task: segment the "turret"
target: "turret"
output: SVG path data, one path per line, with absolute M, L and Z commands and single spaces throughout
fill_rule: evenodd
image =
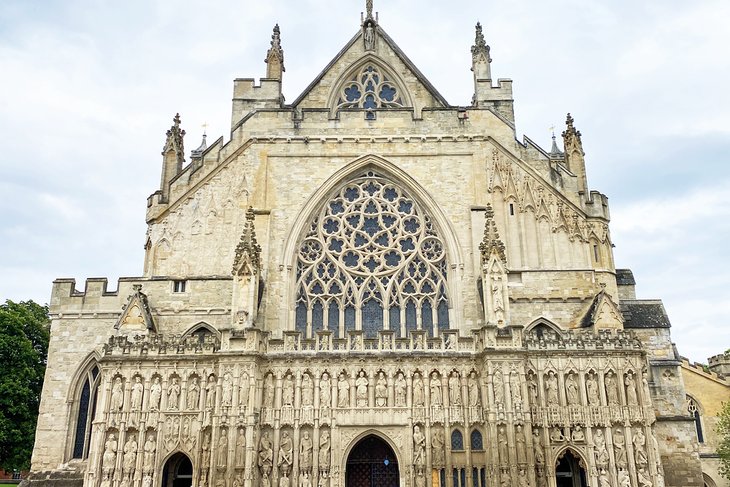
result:
M 566 122 L 567 128 L 562 134 L 564 140 L 565 160 L 569 170 L 576 175 L 579 195 L 586 201 L 590 201 L 590 195 L 587 191 L 587 181 L 585 167 L 585 154 L 582 147 L 581 135 L 580 131 L 576 130 L 573 124 L 574 120 L 568 112 Z
M 163 161 L 160 190 L 160 202 L 167 202 L 168 200 L 170 185 L 171 181 L 181 172 L 183 165 L 185 161 L 183 139 L 186 131 L 180 129 L 180 118 L 179 113 L 174 116 L 172 127 L 166 133 L 166 141 L 162 151 Z
M 514 126 L 514 104 L 512 96 L 512 81 L 508 79 L 500 79 L 496 87 L 492 86 L 492 82 L 490 48 L 486 43 L 483 33 L 481 24 L 477 22 L 476 27 L 475 44 L 471 47 L 472 59 L 472 67 L 475 89 L 472 104 L 477 107 L 490 107 Z

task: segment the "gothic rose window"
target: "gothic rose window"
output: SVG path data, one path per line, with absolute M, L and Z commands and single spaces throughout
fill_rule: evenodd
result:
M 372 171 L 343 185 L 326 203 L 310 222 L 299 246 L 296 270 L 295 328 L 310 337 L 318 330 L 329 330 L 344 338 L 348 330 L 364 330 L 366 338 L 375 338 L 379 330 L 388 329 L 405 338 L 410 330 L 423 329 L 433 335 L 449 325 L 446 281 L 447 267 L 445 247 L 431 220 L 405 191 L 392 182 Z
M 346 109 L 359 108 L 369 110 L 373 110 L 381 108 L 392 108 L 404 106 L 399 88 L 379 69 L 372 64 L 368 64 L 345 83 L 340 90 L 340 94 L 337 104 L 337 109 Z

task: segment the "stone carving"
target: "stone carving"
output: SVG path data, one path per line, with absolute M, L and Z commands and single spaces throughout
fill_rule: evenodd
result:
M 282 390 L 282 406 L 293 406 L 294 402 L 294 383 L 293 378 L 291 374 L 287 374 L 283 381 Z
M 601 468 L 599 472 L 599 487 L 611 487 L 609 476 L 605 468 Z
M 618 483 L 619 487 L 631 487 L 631 482 L 630 477 L 628 471 L 623 468 L 619 468 L 618 473 Z
M 519 409 L 522 403 L 522 398 L 521 383 L 519 375 L 517 371 L 513 369 L 510 373 L 509 379 L 510 383 L 511 398 L 514 406 Z
M 215 406 L 216 392 L 216 380 L 215 376 L 211 374 L 208 379 L 206 386 L 206 410 L 213 410 Z
M 540 432 L 537 428 L 533 430 L 533 443 L 535 462 L 538 465 L 545 465 L 545 455 L 540 434 Z
M 619 404 L 618 388 L 615 376 L 613 372 L 609 370 L 606 374 L 604 379 L 606 392 L 607 400 L 609 406 L 614 406 Z
M 361 370 L 355 382 L 356 392 L 356 403 L 357 407 L 368 407 L 368 380 L 363 370 Z
M 259 446 L 257 462 L 262 478 L 262 485 L 268 485 L 268 478 L 271 472 L 273 465 L 273 449 L 269 433 L 267 431 L 262 434 Z
M 609 454 L 606 445 L 605 437 L 602 429 L 599 428 L 595 430 L 593 437 L 594 442 L 595 460 L 597 466 L 601 468 L 607 468 L 609 461 Z
M 146 474 L 143 478 L 142 483 L 142 487 L 151 487 L 152 485 L 152 478 L 150 474 Z
M 365 50 L 374 50 L 374 43 L 375 37 L 373 24 L 372 22 L 368 22 L 365 28 L 364 36 L 364 40 Z
M 190 376 L 189 381 L 188 389 L 186 395 L 186 405 L 188 410 L 193 410 L 197 409 L 199 405 L 200 391 L 200 382 L 198 376 Z
M 299 466 L 300 470 L 310 471 L 312 467 L 312 461 L 313 443 L 310 437 L 310 433 L 308 431 L 304 431 L 300 440 L 299 451 Z
M 422 407 L 425 405 L 424 384 L 423 380 L 420 374 L 416 373 L 413 379 L 413 407 Z
M 455 406 L 460 406 L 462 403 L 460 378 L 458 372 L 453 371 L 450 376 L 448 381 L 449 393 L 449 399 L 450 405 Z
M 500 404 L 504 402 L 504 390 L 503 375 L 499 364 L 495 369 L 493 376 L 493 386 L 494 400 L 495 404 Z
M 528 391 L 531 405 L 535 406 L 539 405 L 538 392 L 538 388 L 537 379 L 534 373 L 530 372 L 527 378 Z
M 155 376 L 152 384 L 150 388 L 150 402 L 149 406 L 150 410 L 154 411 L 158 411 L 160 406 L 160 402 L 162 393 L 162 388 L 160 378 L 159 376 Z
M 515 438 L 517 461 L 520 464 L 526 463 L 526 439 L 522 425 L 517 425 L 516 427 Z
M 616 465 L 621 468 L 625 468 L 627 465 L 627 455 L 625 445 L 625 437 L 623 431 L 620 429 L 616 429 L 613 434 L 614 457 Z
M 560 443 L 566 441 L 566 437 L 563 433 L 562 428 L 556 426 L 550 429 L 550 439 L 551 443 Z
M 634 434 L 633 439 L 634 450 L 635 460 L 636 464 L 640 466 L 645 466 L 648 464 L 648 460 L 646 448 L 646 438 L 641 428 L 639 427 Z
M 387 406 L 387 398 L 388 394 L 387 387 L 387 381 L 384 372 L 380 371 L 377 378 L 375 388 L 375 401 L 377 407 L 383 407 Z
M 321 432 L 319 443 L 318 462 L 320 470 L 329 468 L 330 464 L 330 450 L 331 446 L 330 439 L 330 434 L 328 430 L 325 430 Z
M 439 376 L 438 372 L 434 371 L 431 375 L 430 382 L 429 380 L 430 396 L 431 406 L 441 406 L 443 403 L 443 399 L 441 385 L 441 380 Z
M 626 389 L 626 395 L 627 405 L 634 406 L 638 405 L 637 391 L 634 377 L 632 372 L 630 370 L 626 375 L 624 382 Z
M 509 471 L 506 467 L 501 470 L 500 481 L 500 487 L 511 487 L 511 480 L 510 476 Z
M 320 380 L 319 387 L 320 403 L 319 405 L 321 409 L 329 409 L 331 406 L 331 383 L 329 374 L 326 372 L 324 372 Z
M 278 458 L 278 465 L 284 475 L 287 475 L 293 462 L 293 442 L 288 432 L 284 431 L 281 436 Z
M 443 465 L 445 462 L 445 443 L 444 434 L 443 430 L 439 427 L 432 429 L 431 460 L 433 465 Z
M 136 432 L 130 432 L 129 437 L 124 447 L 123 464 L 123 476 L 130 479 L 133 478 L 136 464 L 138 444 L 135 438 Z
M 586 389 L 588 401 L 589 405 L 594 406 L 600 405 L 599 387 L 597 379 L 595 374 L 592 370 L 586 379 Z
M 548 406 L 555 406 L 559 405 L 558 388 L 558 380 L 556 375 L 554 371 L 550 370 L 545 378 L 545 395 Z
M 481 405 L 480 394 L 478 379 L 476 372 L 472 371 L 469 375 L 468 382 L 469 406 L 472 407 L 476 407 Z
M 523 466 L 519 469 L 518 478 L 518 487 L 529 487 L 529 479 L 528 479 L 526 470 Z
M 179 402 L 181 390 L 178 376 L 173 376 L 171 380 L 171 384 L 168 385 L 167 396 L 167 406 L 169 410 L 179 410 Z
M 349 407 L 350 403 L 350 397 L 349 399 L 350 391 L 349 392 L 350 387 L 344 372 L 342 372 L 339 376 L 337 387 L 338 387 L 338 408 L 345 408 Z
M 106 476 L 111 477 L 114 472 L 116 464 L 117 444 L 117 439 L 114 432 L 110 432 L 105 443 L 102 459 L 102 473 Z
M 217 458 L 217 465 L 219 469 L 224 469 L 227 467 L 228 453 L 228 437 L 226 428 L 221 428 L 220 433 L 220 437 L 218 443 L 216 454 Z
M 396 377 L 394 386 L 395 402 L 395 407 L 405 407 L 406 405 L 407 383 L 403 372 L 399 371 Z
M 110 410 L 114 412 L 118 412 L 123 409 L 124 399 L 123 385 L 121 377 L 116 377 L 113 382 L 111 394 L 110 406 Z
M 314 387 L 313 382 L 309 374 L 305 373 L 302 378 L 301 393 L 301 403 L 303 407 L 308 407 L 313 405 L 313 399 Z
M 500 426 L 498 430 L 498 437 L 497 437 L 499 456 L 500 464 L 505 465 L 509 465 L 508 442 L 506 431 L 504 426 Z
M 151 474 L 155 467 L 155 461 L 156 445 L 155 436 L 151 433 L 147 435 L 146 440 L 144 445 L 143 468 L 143 472 L 146 474 Z
M 235 454 L 235 461 L 236 467 L 244 467 L 245 465 L 246 443 L 245 430 L 243 427 L 239 427 L 236 441 Z
M 131 390 L 131 411 L 140 411 L 142 407 L 143 396 L 144 392 L 144 387 L 141 381 L 141 377 L 137 375 L 134 377 L 133 384 Z
M 414 465 L 422 467 L 425 463 L 425 437 L 421 431 L 419 426 L 415 425 L 413 431 L 413 438 L 414 446 L 413 461 Z
M 637 470 L 637 479 L 640 487 L 652 487 L 653 485 L 650 479 L 647 471 L 645 466 L 640 466 Z
M 230 371 L 226 371 L 223 376 L 222 391 L 221 405 L 224 407 L 230 407 L 232 404 L 233 389 L 232 376 Z
M 242 487 L 244 486 L 244 482 L 243 475 L 239 474 L 234 477 L 232 487 Z
M 568 405 L 580 405 L 580 398 L 578 384 L 575 375 L 571 370 L 568 374 L 565 380 L 566 397 Z
M 581 443 L 585 441 L 585 434 L 581 426 L 579 425 L 575 425 L 571 432 L 571 440 L 575 443 Z
M 238 399 L 238 405 L 242 410 L 246 410 L 248 404 L 249 396 L 249 378 L 247 373 L 243 372 L 240 378 L 239 394 Z
M 263 407 L 268 408 L 273 408 L 274 402 L 275 389 L 273 375 L 270 373 L 266 375 L 264 382 L 264 390 Z

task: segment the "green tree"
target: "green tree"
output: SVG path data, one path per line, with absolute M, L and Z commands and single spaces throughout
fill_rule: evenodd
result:
M 34 441 L 35 430 L 46 363 L 49 337 L 49 325 L 48 308 L 31 301 L 23 301 L 16 303 L 9 300 L 0 306 L 0 468 L 10 471 L 15 469 L 22 470 L 29 468 Z
M 723 477 L 730 480 L 730 401 L 724 403 L 718 417 L 717 429 L 718 437 L 718 445 L 717 452 L 720 458 L 721 465 L 720 468 L 720 472 Z

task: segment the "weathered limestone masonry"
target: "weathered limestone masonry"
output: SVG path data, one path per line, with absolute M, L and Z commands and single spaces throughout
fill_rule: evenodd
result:
M 561 152 L 555 141 L 549 153 L 529 139 L 516 140 L 511 80 L 492 81 L 490 52 L 478 23 L 473 49 L 474 96 L 470 106 L 450 106 L 384 31 L 368 2 L 357 33 L 293 104 L 285 105 L 281 90 L 285 62 L 279 26 L 275 27 L 267 57 L 267 79 L 234 81 L 231 140 L 201 144 L 186 162 L 180 116 L 176 116 L 164 143 L 161 188 L 148 198 L 144 276 L 120 279 L 117 291 L 108 292 L 106 279 L 90 279 L 81 293 L 71 279 L 55 280 L 51 302 L 52 336 L 29 485 L 104 487 L 197 486 L 254 487 L 349 487 L 374 485 L 409 487 L 597 486 L 602 487 L 701 487 L 703 483 L 693 419 L 688 414 L 678 358 L 671 344 L 668 319 L 660 301 L 636 300 L 632 272 L 614 269 L 607 197 L 588 189 L 581 135 L 568 114 Z

